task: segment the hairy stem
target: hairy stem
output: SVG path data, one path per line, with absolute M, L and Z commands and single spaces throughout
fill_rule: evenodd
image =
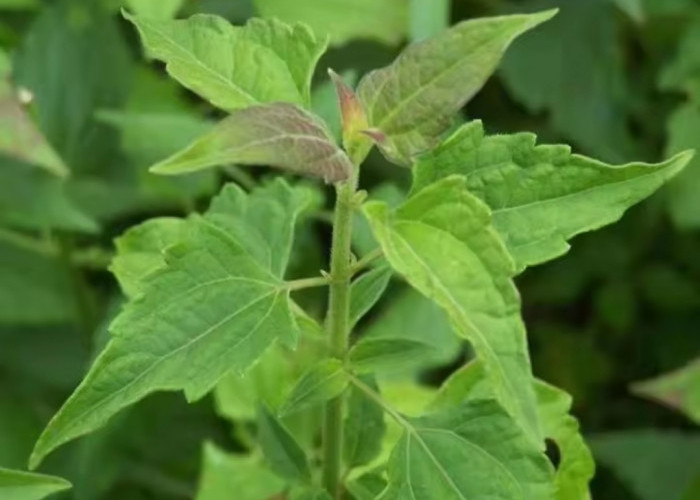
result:
M 357 184 L 357 175 L 337 187 L 337 196 L 334 216 L 330 271 L 330 289 L 327 324 L 331 354 L 342 361 L 346 356 L 349 333 L 350 281 L 352 274 L 351 251 L 352 224 L 354 208 L 354 196 Z M 328 402 L 325 409 L 323 440 L 323 485 L 334 499 L 340 499 L 342 494 L 341 473 L 341 464 L 343 440 L 343 418 L 344 396 L 341 395 Z

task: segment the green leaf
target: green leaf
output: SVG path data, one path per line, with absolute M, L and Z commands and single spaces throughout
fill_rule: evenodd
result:
M 588 437 L 598 464 L 611 469 L 621 481 L 633 491 L 640 500 L 680 499 L 700 473 L 700 435 L 696 433 L 685 433 L 671 430 L 665 431 L 648 429 L 612 432 Z
M 188 221 L 188 238 L 180 245 L 170 248 L 166 253 L 166 266 L 148 277 L 142 284 L 143 295 L 128 304 L 110 326 L 112 338 L 81 384 L 50 422 L 37 443 L 30 463 L 35 467 L 45 455 L 63 443 L 101 427 L 117 412 L 157 390 L 183 390 L 190 401 L 200 398 L 229 370 L 244 371 L 277 339 L 291 345 L 296 342 L 297 328 L 290 308 L 289 291 L 281 277 L 290 249 L 293 229 L 297 215 L 309 204 L 310 192 L 302 188 L 292 189 L 282 179 L 247 194 L 232 184 L 225 188 L 205 216 L 192 216 Z
M 389 370 L 417 364 L 423 356 L 429 355 L 432 348 L 427 342 L 416 341 L 402 338 L 387 338 L 363 339 L 353 346 L 349 353 L 349 360 L 352 368 L 361 373 Z
M 27 111 L 24 105 L 20 102 L 18 94 L 19 90 L 15 90 L 0 68 L 0 152 L 31 164 L 38 166 L 59 177 L 64 177 L 69 174 L 69 170 L 38 128 Z M 6 58 L 0 51 L 0 58 Z
M 126 0 L 126 5 L 133 11 L 136 16 L 152 19 L 164 20 L 173 18 L 185 3 L 185 0 L 160 0 L 156 2 L 152 0 Z
M 286 485 L 280 478 L 264 467 L 254 457 L 224 453 L 212 444 L 206 443 L 204 449 L 204 460 L 203 469 L 200 477 L 196 500 L 225 500 L 233 498 L 240 500 L 269 500 L 284 491 Z
M 309 482 L 311 478 L 311 473 L 306 455 L 300 446 L 270 411 L 263 406 L 260 409 L 258 421 L 258 432 L 257 437 L 266 460 L 271 470 L 281 477 L 294 482 Z
M 262 17 L 271 17 L 280 19 L 286 22 L 299 22 L 309 25 L 315 33 L 328 35 L 334 45 L 341 45 L 353 39 L 370 39 L 393 45 L 398 44 L 406 33 L 407 5 L 404 0 L 384 0 L 380 2 L 372 0 L 307 0 L 291 3 L 285 0 L 253 0 Z
M 410 0 L 410 11 L 409 34 L 412 41 L 420 41 L 437 35 L 449 26 L 450 22 L 450 13 L 452 5 L 452 0 Z
M 284 404 L 280 409 L 279 414 L 285 416 L 325 402 L 341 394 L 346 388 L 348 384 L 348 373 L 344 370 L 342 361 L 334 359 L 328 359 L 317 364 L 301 377 L 289 394 Z
M 552 468 L 544 454 L 536 448 L 504 410 L 492 400 L 473 400 L 465 403 L 453 410 L 414 419 L 401 418 L 404 434 L 392 453 L 388 470 L 389 485 L 380 498 L 386 500 L 413 498 L 424 500 L 459 500 L 469 498 L 497 498 L 527 500 L 552 499 Z
M 673 221 L 679 229 L 691 229 L 700 227 L 700 212 L 697 208 L 697 194 L 700 190 L 700 157 L 696 156 L 688 165 L 687 170 L 669 183 L 668 194 L 669 210 Z M 688 148 L 700 148 L 700 139 L 697 132 L 700 125 L 700 106 L 694 101 L 683 105 L 672 114 L 667 123 L 668 140 L 667 153 L 676 153 Z
M 348 409 L 344 424 L 344 433 L 343 458 L 346 465 L 351 468 L 366 464 L 380 453 L 382 446 L 382 440 L 386 431 L 386 427 L 383 410 L 370 398 L 363 392 L 354 386 L 351 386 L 347 404 Z M 371 376 L 365 376 L 360 379 L 375 392 L 380 392 L 376 382 Z
M 369 473 L 351 481 L 346 484 L 348 490 L 356 500 L 375 500 L 380 497 L 381 492 L 386 488 L 386 481 L 380 474 L 373 474 Z
M 679 369 L 650 380 L 636 383 L 632 385 L 632 391 L 636 394 L 659 402 L 682 412 L 697 424 L 700 424 L 700 359 L 696 359 Z
M 290 26 L 275 20 L 252 19 L 244 27 L 232 26 L 222 18 L 210 15 L 196 15 L 186 20 L 161 20 L 138 18 L 125 12 L 124 16 L 138 28 L 149 55 L 166 63 L 167 72 L 186 87 L 202 96 L 216 106 L 229 110 L 250 106 L 255 104 L 285 101 L 307 106 L 310 102 L 310 80 L 316 64 L 326 47 L 326 42 L 317 40 L 305 26 L 299 25 Z M 257 71 L 249 71 L 252 66 Z
M 520 300 L 512 279 L 515 274 L 515 266 L 492 225 L 489 208 L 467 191 L 467 181 L 462 177 L 448 177 L 420 191 L 392 214 L 383 203 L 371 202 L 365 205 L 364 211 L 389 263 L 416 289 L 442 307 L 448 314 L 457 333 L 471 342 L 479 358 L 483 361 L 488 378 L 499 401 L 513 415 L 535 442 L 541 442 L 535 397 L 531 385 L 531 372 L 524 325 L 520 317 Z
M 412 156 L 431 147 L 439 135 L 449 127 L 453 117 L 460 109 L 481 87 L 495 69 L 503 54 L 514 38 L 552 17 L 556 11 L 548 11 L 533 15 L 519 15 L 469 20 L 456 25 L 443 33 L 421 43 L 409 46 L 391 66 L 371 72 L 362 79 L 358 88 L 358 93 L 366 108 L 370 125 L 387 137 L 380 146 L 392 160 L 409 165 Z
M 131 298 L 135 298 L 141 293 L 148 276 L 166 266 L 166 250 L 184 241 L 187 235 L 188 223 L 183 219 L 163 217 L 149 220 L 137 226 L 131 228 L 115 240 L 115 244 L 117 252 L 110 267 L 110 271 L 114 274 L 125 294 Z
M 5 500 L 40 500 L 51 494 L 71 488 L 71 484 L 67 481 L 57 477 L 11 470 L 0 468 L 0 496 Z
M 389 283 L 392 273 L 390 269 L 382 265 L 363 274 L 358 278 L 352 282 L 351 289 L 350 309 L 349 316 L 351 329 L 374 306 L 381 297 Z
M 0 286 L 0 323 L 19 325 L 30 325 L 71 321 L 75 319 L 75 306 L 72 287 L 67 269 L 54 259 L 30 252 L 10 244 L 0 243 L 0 273 L 2 286 Z
M 657 164 L 634 163 L 620 166 L 613 166 L 578 155 L 572 155 L 569 146 L 535 145 L 536 136 L 529 133 L 506 135 L 485 136 L 481 122 L 475 121 L 463 126 L 433 151 L 421 157 L 416 164 L 413 191 L 416 192 L 439 179 L 455 174 L 464 175 L 470 191 L 489 205 L 493 213 L 493 223 L 505 242 L 519 269 L 547 261 L 563 254 L 569 249 L 568 239 L 579 233 L 595 229 L 618 220 L 627 208 L 649 196 L 669 179 L 683 169 L 693 156 L 690 152 L 681 153 L 665 162 Z
M 41 4 L 39 0 L 0 0 L 0 10 L 32 10 L 39 7 Z
M 296 490 L 292 492 L 290 496 L 290 500 L 333 500 L 331 496 L 324 490 L 315 486 L 310 488 L 305 488 L 301 490 Z
M 171 175 L 194 171 L 214 166 L 234 163 L 248 165 L 268 165 L 289 170 L 293 172 L 321 177 L 327 182 L 337 182 L 347 179 L 352 171 L 353 165 L 343 151 L 337 147 L 324 127 L 315 116 L 291 104 L 278 103 L 270 105 L 254 106 L 235 111 L 214 128 L 211 132 L 201 137 L 187 148 L 151 168 L 152 172 Z
M 508 92 L 534 115 L 547 116 L 552 128 L 567 140 L 576 143 L 582 150 L 610 162 L 623 162 L 639 156 L 640 144 L 630 131 L 629 122 L 637 111 L 634 96 L 636 88 L 629 88 L 640 79 L 630 74 L 620 41 L 625 37 L 625 24 L 618 21 L 619 15 L 611 0 L 591 0 L 582 2 L 563 0 L 526 0 L 518 3 L 517 10 L 535 11 L 557 7 L 561 10 L 555 19 L 519 40 L 504 58 L 500 73 L 501 78 Z

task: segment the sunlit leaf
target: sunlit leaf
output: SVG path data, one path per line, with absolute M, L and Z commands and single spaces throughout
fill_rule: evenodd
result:
M 0 495 L 3 500 L 40 500 L 54 493 L 71 488 L 71 484 L 66 480 L 56 477 L 11 470 L 0 468 Z
M 657 164 L 634 163 L 620 166 L 613 166 L 579 155 L 572 155 L 569 147 L 562 145 L 536 145 L 536 135 L 528 133 L 485 136 L 481 122 L 475 121 L 463 126 L 434 150 L 420 158 L 415 168 L 414 192 L 446 176 L 457 174 L 464 175 L 470 191 L 488 204 L 493 213 L 493 223 L 505 242 L 519 269 L 547 261 L 563 254 L 569 249 L 568 239 L 582 232 L 593 230 L 618 220 L 627 208 L 649 196 L 669 179 L 682 170 L 692 157 L 692 152 L 680 153 L 665 162 Z

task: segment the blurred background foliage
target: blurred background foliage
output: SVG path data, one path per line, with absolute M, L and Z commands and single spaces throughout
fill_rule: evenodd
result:
M 324 69 L 331 66 L 349 81 L 391 61 L 406 42 L 423 39 L 451 24 L 473 17 L 560 7 L 557 18 L 515 42 L 497 73 L 464 111 L 465 119 L 482 119 L 489 133 L 534 130 L 542 142 L 566 142 L 580 153 L 613 162 L 654 161 L 686 148 L 700 149 L 700 2 L 693 0 L 399 0 L 0 0 L 0 466 L 22 469 L 38 432 L 74 387 L 106 339 L 108 323 L 123 297 L 107 268 L 115 237 L 132 225 L 157 215 L 181 215 L 204 206 L 225 180 L 248 186 L 266 172 L 227 169 L 174 179 L 148 175 L 148 165 L 185 145 L 220 117 L 216 110 L 167 79 L 161 65 L 146 61 L 135 33 L 119 16 L 121 6 L 147 16 L 168 17 L 213 12 L 239 24 L 256 14 L 303 22 L 331 37 L 332 47 L 320 63 L 313 100 L 317 112 L 337 124 L 337 109 Z M 617 225 L 577 238 L 565 258 L 527 271 L 519 280 L 536 375 L 569 391 L 599 466 L 591 491 L 596 500 L 690 500 L 700 498 L 700 363 L 693 361 L 700 353 L 700 162 L 700 157 L 656 197 L 629 211 Z M 224 380 L 214 396 L 188 407 L 180 394 L 161 394 L 125 411 L 105 429 L 65 448 L 50 459 L 43 470 L 70 478 L 76 488 L 64 497 L 78 500 L 194 498 L 205 440 L 230 450 L 245 447 L 245 426 L 232 428 L 228 417 L 244 418 L 250 403 L 230 396 L 241 393 L 240 380 Z M 429 388 L 440 382 L 466 357 L 441 313 L 402 284 L 393 282 L 378 311 L 358 326 L 360 335 L 430 336 L 439 354 L 409 371 Z M 373 154 L 363 171 L 363 183 L 382 199 L 397 200 L 408 185 L 410 174 Z M 294 275 L 310 275 L 327 265 L 319 247 L 328 241 L 328 228 L 312 224 L 300 230 L 294 261 Z M 325 299 L 312 291 L 301 302 L 314 314 L 322 312 Z M 355 244 L 359 249 L 373 244 L 361 222 Z M 405 393 L 398 378 L 393 392 L 404 401 L 425 396 Z

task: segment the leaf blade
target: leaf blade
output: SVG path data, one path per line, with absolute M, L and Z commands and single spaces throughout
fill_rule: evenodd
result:
M 71 483 L 59 477 L 24 472 L 0 468 L 0 494 L 4 500 L 40 500 L 51 494 L 69 489 L 72 487 Z
M 279 411 L 280 416 L 285 416 L 295 413 L 311 406 L 318 405 L 339 395 L 345 390 L 349 382 L 348 375 L 344 369 L 342 362 L 336 359 L 328 359 L 317 364 L 304 374 L 293 388 Z

